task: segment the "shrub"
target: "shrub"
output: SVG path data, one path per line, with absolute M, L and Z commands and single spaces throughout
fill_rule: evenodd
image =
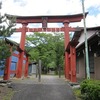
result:
M 81 84 L 81 93 L 84 100 L 100 100 L 100 81 L 98 80 L 84 80 Z

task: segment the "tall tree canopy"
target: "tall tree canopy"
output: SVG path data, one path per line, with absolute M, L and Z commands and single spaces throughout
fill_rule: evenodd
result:
M 5 62 L 6 58 L 10 56 L 11 52 L 10 54 L 10 48 L 8 44 L 6 44 L 5 39 L 5 38 L 10 36 L 12 33 L 13 35 L 13 33 L 15 30 L 14 25 L 15 27 L 14 21 L 15 23 L 15 18 L 10 18 L 8 19 L 6 15 L 5 13 L 5 15 L 1 15 L 1 12 L 0 15 L 0 67 L 1 65 L 0 69 L 3 69 L 5 66 Z M 1 2 L 0 4 L 0 9 L 1 7 Z
M 49 33 L 41 33 L 35 32 L 37 33 L 33 33 L 32 35 L 27 36 L 27 42 L 28 48 L 26 49 L 28 49 L 31 56 L 31 61 L 38 61 L 40 58 L 42 61 L 42 67 L 47 69 L 48 68 L 53 68 L 57 69 L 59 65 L 60 66 L 63 67 L 63 63 L 64 47 L 64 37 L 63 33 L 51 33 L 53 34 Z

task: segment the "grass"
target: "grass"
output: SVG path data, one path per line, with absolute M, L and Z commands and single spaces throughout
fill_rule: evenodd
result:
M 76 96 L 76 100 L 82 100 L 81 97 L 81 93 L 80 89 L 73 89 L 74 95 Z
M 3 98 L 3 100 L 11 100 L 12 96 L 14 95 L 14 91 L 11 89 L 9 89 L 7 93 Z

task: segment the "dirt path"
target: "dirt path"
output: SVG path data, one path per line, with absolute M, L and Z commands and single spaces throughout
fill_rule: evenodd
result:
M 58 76 L 42 76 L 42 78 L 41 82 L 38 82 L 38 79 L 34 78 L 26 79 L 18 81 L 14 81 L 13 86 L 14 90 L 16 91 L 12 99 L 13 100 L 75 100 L 75 97 L 74 96 L 71 88 L 67 82 L 64 78 L 60 78 L 59 80 Z

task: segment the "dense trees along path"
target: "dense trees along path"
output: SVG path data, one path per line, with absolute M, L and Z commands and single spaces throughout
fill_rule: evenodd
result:
M 12 99 L 13 100 L 75 100 L 75 97 L 74 96 L 71 88 L 65 80 L 64 78 L 58 78 L 58 76 L 42 76 L 41 82 L 38 82 L 38 79 L 34 78 L 32 78 L 21 80 L 14 81 L 13 85 L 16 92 L 15 93 Z

